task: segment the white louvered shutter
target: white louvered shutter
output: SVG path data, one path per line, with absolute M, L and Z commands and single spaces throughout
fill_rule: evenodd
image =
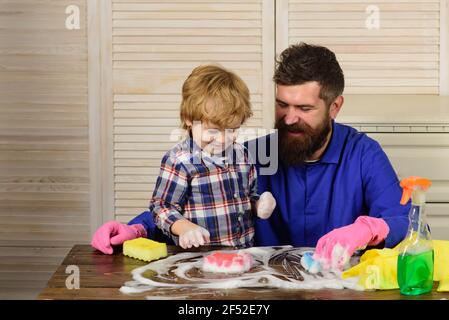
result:
M 345 94 L 439 94 L 439 72 L 440 0 L 381 0 L 377 1 L 359 0 L 281 0 L 285 19 L 281 20 L 277 30 L 281 38 L 284 33 L 284 41 L 290 44 L 302 41 L 326 46 L 336 53 L 338 59 L 345 73 L 346 85 Z M 378 25 L 373 21 L 378 15 Z M 277 50 L 282 51 L 282 47 Z
M 273 9 L 268 13 L 272 16 L 264 16 L 264 9 L 273 6 L 273 2 L 264 0 L 230 1 L 224 0 L 211 2 L 202 0 L 188 1 L 136 1 L 114 0 L 112 4 L 113 14 L 113 79 L 115 212 L 117 220 L 126 221 L 148 207 L 158 173 L 162 155 L 176 143 L 170 140 L 170 134 L 180 126 L 179 111 L 182 84 L 194 67 L 208 63 L 217 63 L 236 72 L 247 84 L 250 89 L 254 115 L 244 128 L 258 128 L 271 125 L 274 104 L 266 101 L 273 101 L 273 88 L 270 84 L 274 57 L 274 25 Z

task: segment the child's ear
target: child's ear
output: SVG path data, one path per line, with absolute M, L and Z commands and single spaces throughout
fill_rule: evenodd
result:
M 186 126 L 190 128 L 192 127 L 192 122 L 189 120 L 185 120 Z

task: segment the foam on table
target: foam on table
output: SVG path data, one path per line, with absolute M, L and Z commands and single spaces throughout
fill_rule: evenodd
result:
M 181 252 L 160 260 L 151 262 L 144 266 L 132 270 L 133 281 L 127 281 L 120 289 L 120 293 L 133 294 L 147 292 L 152 292 L 148 299 L 158 299 L 162 296 L 172 299 L 183 299 L 197 295 L 201 298 L 203 293 L 208 293 L 212 289 L 261 288 L 275 288 L 291 290 L 320 289 L 344 289 L 365 290 L 357 284 L 358 278 L 342 279 L 340 273 L 324 271 L 313 274 L 303 268 L 299 270 L 301 277 L 295 277 L 288 272 L 292 265 L 299 267 L 301 258 L 304 252 L 311 251 L 311 248 L 294 248 L 290 246 L 279 246 L 275 247 L 255 247 L 238 250 L 229 250 L 229 252 L 244 252 L 250 254 L 254 261 L 253 267 L 247 272 L 235 274 L 224 274 L 197 272 L 202 270 L 204 258 L 214 252 Z M 358 259 L 355 260 L 351 265 L 358 264 Z
M 165 243 L 157 242 L 149 239 L 143 238 L 138 238 L 131 240 L 125 241 L 123 244 L 123 254 L 132 258 L 133 258 L 149 262 L 150 261 L 159 259 L 167 256 L 167 247 Z

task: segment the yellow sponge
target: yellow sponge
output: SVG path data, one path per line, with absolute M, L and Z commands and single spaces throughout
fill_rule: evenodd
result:
M 158 242 L 144 238 L 138 238 L 131 240 L 125 241 L 123 244 L 123 254 L 129 257 L 145 261 L 150 261 L 159 259 L 167 256 L 167 247 L 165 243 Z

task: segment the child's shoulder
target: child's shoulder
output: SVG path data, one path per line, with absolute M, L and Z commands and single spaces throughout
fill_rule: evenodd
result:
M 163 157 L 162 162 L 169 162 L 175 164 L 188 163 L 192 162 L 195 153 L 194 152 L 188 138 L 177 143 L 165 153 Z

